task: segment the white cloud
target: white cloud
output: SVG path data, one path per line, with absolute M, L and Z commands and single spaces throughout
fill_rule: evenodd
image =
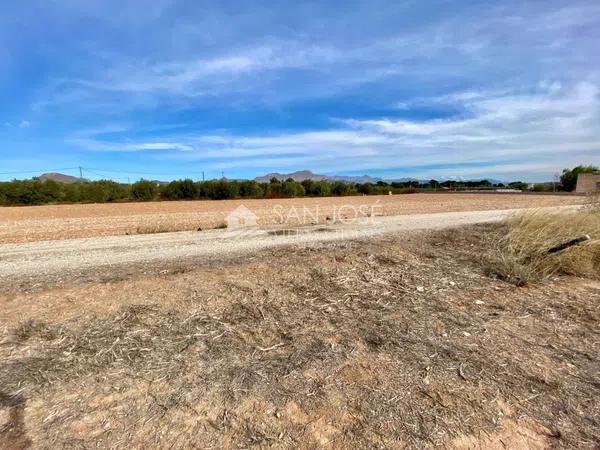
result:
M 23 120 L 19 123 L 18 127 L 21 128 L 29 128 L 31 126 L 31 122 L 30 122 L 27 120 Z
M 526 179 L 536 175 L 548 177 L 562 168 L 579 162 L 600 163 L 600 102 L 598 85 L 585 81 L 569 87 L 550 85 L 544 89 L 529 93 L 466 92 L 451 96 L 466 113 L 460 116 L 442 120 L 355 119 L 335 122 L 342 126 L 332 129 L 257 136 L 200 135 L 184 134 L 173 137 L 171 142 L 137 143 L 93 140 L 78 143 L 91 148 L 114 151 L 175 150 L 181 151 L 166 157 L 189 161 L 197 161 L 215 168 L 311 168 L 335 172 L 359 170 L 392 170 L 398 176 L 419 172 L 423 165 L 422 176 L 507 176 L 519 174 Z

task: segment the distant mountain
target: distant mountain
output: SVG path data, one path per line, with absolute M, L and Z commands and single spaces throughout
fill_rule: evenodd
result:
M 50 180 L 66 184 L 70 184 L 82 181 L 86 181 L 88 180 L 83 180 L 77 177 L 72 176 L 59 173 L 45 173 L 36 178 L 42 181 Z
M 263 176 L 257 176 L 254 180 L 258 182 L 269 182 L 272 178 L 276 178 L 283 181 L 289 178 L 299 182 L 304 181 L 309 179 L 315 181 L 322 181 L 327 179 L 328 177 L 324 175 L 318 175 L 311 172 L 312 171 L 305 170 L 301 171 L 297 171 L 292 173 L 286 174 L 275 172 L 269 173 Z
M 275 172 L 266 174 L 267 175 L 256 177 L 254 180 L 258 182 L 269 182 L 273 177 L 283 181 L 289 178 L 293 179 L 295 181 L 301 182 L 306 180 L 319 181 L 337 181 L 357 183 L 375 183 L 381 180 L 381 178 L 375 178 L 367 175 L 359 176 L 332 176 L 316 174 L 308 170 L 303 170 L 285 174 Z

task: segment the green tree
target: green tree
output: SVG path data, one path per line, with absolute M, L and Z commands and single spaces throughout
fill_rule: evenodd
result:
M 349 192 L 350 188 L 350 185 L 341 181 L 337 181 L 332 184 L 331 189 L 332 193 L 337 196 L 341 196 L 345 195 Z
M 244 181 L 240 183 L 239 194 L 241 197 L 250 198 L 259 198 L 263 196 L 264 192 L 261 186 L 255 181 Z
M 561 185 L 563 190 L 570 192 L 576 188 L 577 180 L 579 174 L 586 173 L 594 173 L 600 171 L 600 167 L 594 166 L 589 165 L 587 166 L 580 165 L 570 169 L 564 169 L 560 178 Z
M 135 182 L 131 187 L 132 197 L 137 200 L 146 201 L 154 200 L 157 196 L 158 190 L 156 183 L 152 181 L 142 179 L 142 180 Z
M 528 184 L 520 181 L 515 181 L 517 182 L 512 182 L 507 185 L 511 188 L 520 190 L 524 191 L 528 189 Z
M 284 196 L 289 197 L 301 197 L 305 195 L 305 190 L 302 184 L 291 179 L 287 179 L 282 185 L 281 192 Z
M 197 185 L 190 179 L 183 180 L 179 180 L 173 181 L 164 186 L 160 190 L 160 194 L 162 198 L 175 200 L 188 199 L 193 199 L 198 197 L 199 190 Z

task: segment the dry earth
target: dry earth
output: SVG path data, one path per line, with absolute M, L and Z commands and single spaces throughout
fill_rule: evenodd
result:
M 132 236 L 109 236 L 53 241 L 32 242 L 13 244 L 0 244 L 0 292 L 41 290 L 51 285 L 57 286 L 79 282 L 110 280 L 119 277 L 123 279 L 133 276 L 137 273 L 166 273 L 179 270 L 185 263 L 196 265 L 200 264 L 208 266 L 216 260 L 226 258 L 241 258 L 259 250 L 287 245 L 310 245 L 331 241 L 341 241 L 356 238 L 425 229 L 439 229 L 458 226 L 502 221 L 523 210 L 507 210 L 453 212 L 374 217 L 354 218 L 324 225 L 272 227 L 262 228 L 257 226 L 240 228 L 185 232 L 158 233 Z M 535 209 L 541 213 L 568 210 L 579 206 L 565 206 Z
M 499 226 L 490 224 L 465 229 L 404 233 L 372 238 L 265 249 L 237 259 L 219 258 L 207 266 L 187 261 L 177 272 L 157 276 L 137 273 L 126 280 L 116 279 L 37 291 L 0 294 L 0 448 L 110 447 L 115 448 L 432 448 L 597 448 L 600 441 L 600 328 L 600 283 L 565 276 L 544 284 L 519 287 L 485 276 L 486 251 Z
M 396 215 L 460 211 L 472 211 L 569 205 L 582 202 L 582 197 L 543 195 L 505 194 L 413 194 L 409 195 L 286 199 L 167 202 L 37 206 L 31 207 L 0 207 L 0 243 L 12 243 L 113 235 L 137 234 L 204 229 L 222 226 L 228 213 L 243 203 L 256 214 L 261 225 L 266 225 L 278 222 L 281 216 L 288 217 L 293 208 L 297 209 L 302 222 L 304 218 L 303 209 L 307 212 L 306 217 L 317 217 L 320 223 L 324 223 L 327 217 L 334 217 L 342 206 L 347 205 L 345 213 L 353 214 L 352 207 L 357 208 L 362 205 L 377 205 L 375 213 L 389 216 Z

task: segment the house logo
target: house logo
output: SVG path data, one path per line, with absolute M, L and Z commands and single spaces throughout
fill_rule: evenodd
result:
M 258 224 L 257 217 L 250 209 L 243 205 L 240 205 L 232 211 L 224 218 L 227 225 L 227 236 L 233 236 L 245 235 L 252 232 L 258 229 Z

